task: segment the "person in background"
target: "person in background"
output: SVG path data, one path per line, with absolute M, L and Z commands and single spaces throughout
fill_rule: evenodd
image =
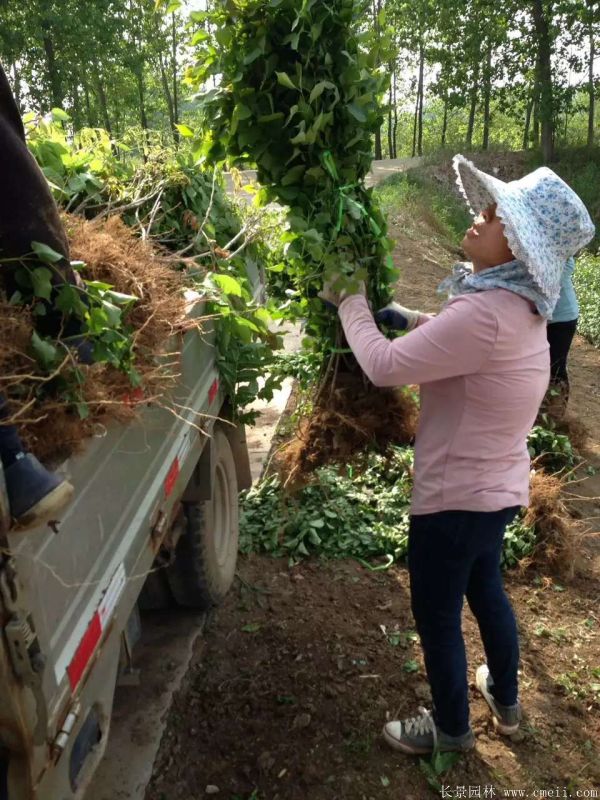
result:
M 0 278 L 7 300 L 19 289 L 17 278 L 18 269 L 26 264 L 30 267 L 42 266 L 31 259 L 32 242 L 36 241 L 47 245 L 64 257 L 53 266 L 53 293 L 66 282 L 80 286 L 80 279 L 71 267 L 67 236 L 46 179 L 28 149 L 22 120 L 5 73 L 0 65 L 0 173 L 2 179 L 0 187 Z M 73 493 L 73 486 L 61 476 L 46 469 L 25 446 L 12 420 L 12 413 L 6 398 L 0 392 L 0 454 L 12 518 L 22 530 L 55 518 L 69 501 Z M 71 337 L 79 335 L 80 325 L 76 319 L 67 317 L 55 309 L 51 298 L 46 304 L 46 315 L 36 317 L 36 327 L 41 334 L 57 337 Z M 80 360 L 89 362 L 91 355 L 88 343 L 82 340 L 72 344 Z
M 547 326 L 547 334 L 550 350 L 550 380 L 549 395 L 545 404 L 552 415 L 561 419 L 565 412 L 569 397 L 570 387 L 567 366 L 568 355 L 577 327 L 579 312 L 579 306 L 573 283 L 573 275 L 575 267 L 575 262 L 573 258 L 569 258 L 565 264 L 562 275 L 560 295 L 551 318 Z
M 514 614 L 503 585 L 500 563 L 505 528 L 528 502 L 530 461 L 526 441 L 548 385 L 550 366 L 546 327 L 558 299 L 564 262 L 592 239 L 595 228 L 581 199 L 551 170 L 545 167 L 509 184 L 479 170 L 461 155 L 453 159 L 459 186 L 475 218 L 462 243 L 471 263 L 458 265 L 440 287 L 450 298 L 437 316 L 426 315 L 394 303 L 377 313 L 374 320 L 364 289 L 354 293 L 340 292 L 340 275 L 330 277 L 319 296 L 337 306 L 346 339 L 367 377 L 377 386 L 420 385 L 421 413 L 416 437 L 408 555 L 412 611 L 421 642 L 433 700 L 433 712 L 421 707 L 416 715 L 386 722 L 382 733 L 389 746 L 408 754 L 469 750 L 475 743 L 469 720 L 467 664 L 460 620 L 465 596 L 477 620 L 487 660 L 476 671 L 476 685 L 489 706 L 498 732 L 509 735 L 517 731 L 521 717 L 518 687 L 519 642 Z M 391 341 L 378 330 L 376 319 L 408 333 Z

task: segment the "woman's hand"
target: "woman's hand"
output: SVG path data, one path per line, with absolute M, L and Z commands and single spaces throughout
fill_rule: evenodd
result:
M 382 324 L 391 329 L 399 331 L 410 331 L 417 327 L 419 321 L 420 313 L 416 311 L 406 308 L 396 302 L 392 302 L 387 305 L 375 313 L 374 318 L 378 324 Z
M 342 273 L 334 273 L 324 281 L 323 288 L 318 295 L 326 304 L 337 308 L 346 297 L 355 294 L 359 294 L 366 297 L 366 289 L 365 282 L 353 276 L 349 276 Z

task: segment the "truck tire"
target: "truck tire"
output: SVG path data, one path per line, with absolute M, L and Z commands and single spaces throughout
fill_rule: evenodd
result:
M 186 522 L 185 529 L 177 543 L 174 562 L 166 571 L 169 586 L 177 604 L 184 607 L 207 610 L 221 603 L 232 584 L 235 574 L 237 558 L 239 527 L 238 488 L 235 462 L 227 436 L 220 428 L 216 428 L 213 435 L 214 458 L 212 472 L 212 495 L 210 500 L 196 503 L 184 503 L 184 510 Z

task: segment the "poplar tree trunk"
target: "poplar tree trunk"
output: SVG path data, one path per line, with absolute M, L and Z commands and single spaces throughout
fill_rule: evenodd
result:
M 443 149 L 446 145 L 447 128 L 448 120 L 448 98 L 446 94 L 444 97 L 444 105 L 443 118 L 441 138 L 441 146 Z
M 492 50 L 492 45 L 490 40 L 487 47 L 486 56 L 486 60 L 484 76 L 484 111 L 482 147 L 484 151 L 489 149 L 490 127 L 491 123 L 490 114 L 491 92 Z
M 84 91 L 84 101 L 86 112 L 87 121 L 89 127 L 96 127 L 96 120 L 95 115 L 92 114 L 92 110 L 90 101 L 89 88 L 85 80 L 83 85 Z
M 394 65 L 393 80 L 393 87 L 394 91 L 393 95 L 394 99 L 393 114 L 393 134 L 392 138 L 393 150 L 393 158 L 397 158 L 397 130 L 398 122 L 397 99 L 396 69 Z
M 56 107 L 61 108 L 64 100 L 62 86 L 55 53 L 54 41 L 51 35 L 50 24 L 47 20 L 42 20 L 41 24 L 43 33 L 42 41 L 46 59 L 46 67 L 50 86 L 51 100 L 52 107 Z
M 163 59 L 162 53 L 159 49 L 158 54 L 159 68 L 161 76 L 161 81 L 169 118 L 170 125 L 174 141 L 178 144 L 179 138 L 178 132 L 175 126 L 175 119 L 173 101 L 170 89 L 165 66 Z
M 588 6 L 590 15 L 589 26 L 589 52 L 588 75 L 588 90 L 589 96 L 588 119 L 588 124 L 587 145 L 590 149 L 594 147 L 595 131 L 595 102 L 594 71 L 595 49 L 595 44 L 593 22 L 593 6 L 594 0 L 588 0 Z
M 140 121 L 143 130 L 148 130 L 148 123 L 145 104 L 145 87 L 143 75 L 143 65 L 141 68 L 136 70 L 136 78 L 138 90 Z
M 12 87 L 15 100 L 17 107 L 22 114 L 21 101 L 21 85 L 20 74 L 16 62 L 12 64 L 12 70 L 13 85 Z
M 533 144 L 535 148 L 538 148 L 540 144 L 540 128 L 539 105 L 539 101 L 534 101 L 533 114 L 534 121 L 533 128 Z
M 177 70 L 177 50 L 176 27 L 176 22 L 175 11 L 172 14 L 172 48 L 173 96 L 173 102 L 174 118 L 176 125 L 179 121 L 179 109 L 178 90 L 177 79 L 178 75 Z
M 387 131 L 388 143 L 388 156 L 390 159 L 394 157 L 393 154 L 393 82 L 391 82 L 389 89 L 388 118 L 388 127 Z M 393 75 L 393 68 L 391 63 L 388 66 L 391 75 Z
M 144 78 L 144 72 L 146 56 L 140 25 L 138 9 L 132 0 L 129 2 L 130 27 L 132 40 L 134 48 L 134 59 L 131 64 L 131 68 L 135 76 L 138 95 L 140 124 L 144 132 L 149 129 L 145 102 L 146 90 Z
M 104 127 L 112 138 L 112 128 L 108 108 L 107 100 L 103 82 L 101 78 L 100 74 L 96 65 L 94 65 L 92 69 L 92 75 L 95 86 L 95 91 L 97 96 Z
M 466 135 L 466 146 L 468 150 L 472 149 L 473 138 L 475 119 L 477 104 L 477 97 L 479 86 L 479 66 L 477 62 L 474 71 L 473 82 L 470 94 L 470 107 L 467 132 Z
M 550 21 L 546 15 L 543 0 L 532 0 L 532 7 L 533 18 L 537 41 L 539 97 L 539 115 L 541 126 L 541 143 L 543 160 L 547 163 L 553 161 L 554 151 L 554 101 L 552 79 L 552 36 L 550 28 Z
M 72 77 L 71 88 L 72 115 L 74 127 L 77 130 L 81 125 L 81 113 L 79 89 L 79 82 L 77 74 L 74 73 Z
M 523 150 L 527 150 L 529 147 L 529 137 L 531 124 L 531 120 L 534 103 L 533 95 L 527 102 L 523 138 Z
M 373 26 L 378 40 L 379 40 L 381 33 L 379 21 L 379 14 L 381 10 L 381 0 L 372 0 Z M 382 145 L 381 126 L 375 131 L 374 152 L 374 160 L 382 160 Z
M 417 140 L 418 117 L 419 109 L 420 97 L 419 88 L 417 84 L 417 94 L 416 98 L 414 115 L 413 126 L 412 156 L 413 158 L 416 156 Z
M 424 96 L 424 65 L 425 51 L 423 42 L 421 38 L 419 49 L 419 73 L 418 88 L 417 111 L 417 152 L 418 156 L 422 156 L 423 152 L 423 118 Z

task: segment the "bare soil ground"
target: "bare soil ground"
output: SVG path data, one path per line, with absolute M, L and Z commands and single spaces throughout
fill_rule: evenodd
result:
M 374 573 L 353 562 L 305 563 L 290 570 L 286 562 L 261 557 L 241 558 L 236 586 L 212 621 L 174 705 L 146 800 L 191 800 L 211 795 L 228 800 L 421 800 L 442 795 L 428 785 L 417 760 L 394 753 L 381 742 L 380 730 L 388 715 L 409 715 L 430 701 L 420 649 L 413 635 L 407 571 L 401 566 Z M 508 797 L 508 790 L 534 791 L 560 789 L 556 797 L 576 796 L 575 791 L 600 791 L 600 566 L 595 548 L 589 548 L 587 574 L 564 586 L 534 570 L 507 574 L 507 588 L 518 617 L 522 647 L 521 694 L 526 716 L 521 732 L 511 740 L 495 735 L 485 704 L 471 686 L 471 722 L 477 737 L 476 749 L 464 757 L 439 781 L 463 797 Z M 397 241 L 395 257 L 402 270 L 396 298 L 415 309 L 436 310 L 441 303 L 434 289 L 456 255 L 431 220 L 391 219 L 391 234 Z M 600 464 L 600 360 L 598 351 L 578 339 L 571 355 L 572 406 L 589 428 L 588 466 Z M 576 515 L 587 520 L 588 528 L 598 530 L 600 482 L 581 471 L 580 482 L 570 487 L 570 502 Z M 469 611 L 465 609 L 464 626 L 471 678 L 483 655 L 476 625 Z
M 420 650 L 412 635 L 408 575 L 402 567 L 378 574 L 351 562 L 306 563 L 289 571 L 286 562 L 256 557 L 242 559 L 239 580 L 210 627 L 174 705 L 146 800 L 190 800 L 204 797 L 218 786 L 218 797 L 270 800 L 360 800 L 367 798 L 418 800 L 437 795 L 427 784 L 416 759 L 394 753 L 383 744 L 379 734 L 387 715 L 408 715 L 430 700 Z M 472 722 L 478 745 L 442 778 L 443 786 L 494 786 L 501 798 L 501 789 L 558 787 L 600 788 L 600 702 L 592 687 L 600 637 L 597 582 L 589 578 L 568 589 L 550 581 L 512 574 L 508 580 L 509 594 L 518 612 L 522 644 L 521 691 L 526 711 L 523 733 L 512 741 L 495 735 L 486 706 L 471 685 Z M 465 631 L 471 674 L 483 658 L 475 620 L 465 611 Z

